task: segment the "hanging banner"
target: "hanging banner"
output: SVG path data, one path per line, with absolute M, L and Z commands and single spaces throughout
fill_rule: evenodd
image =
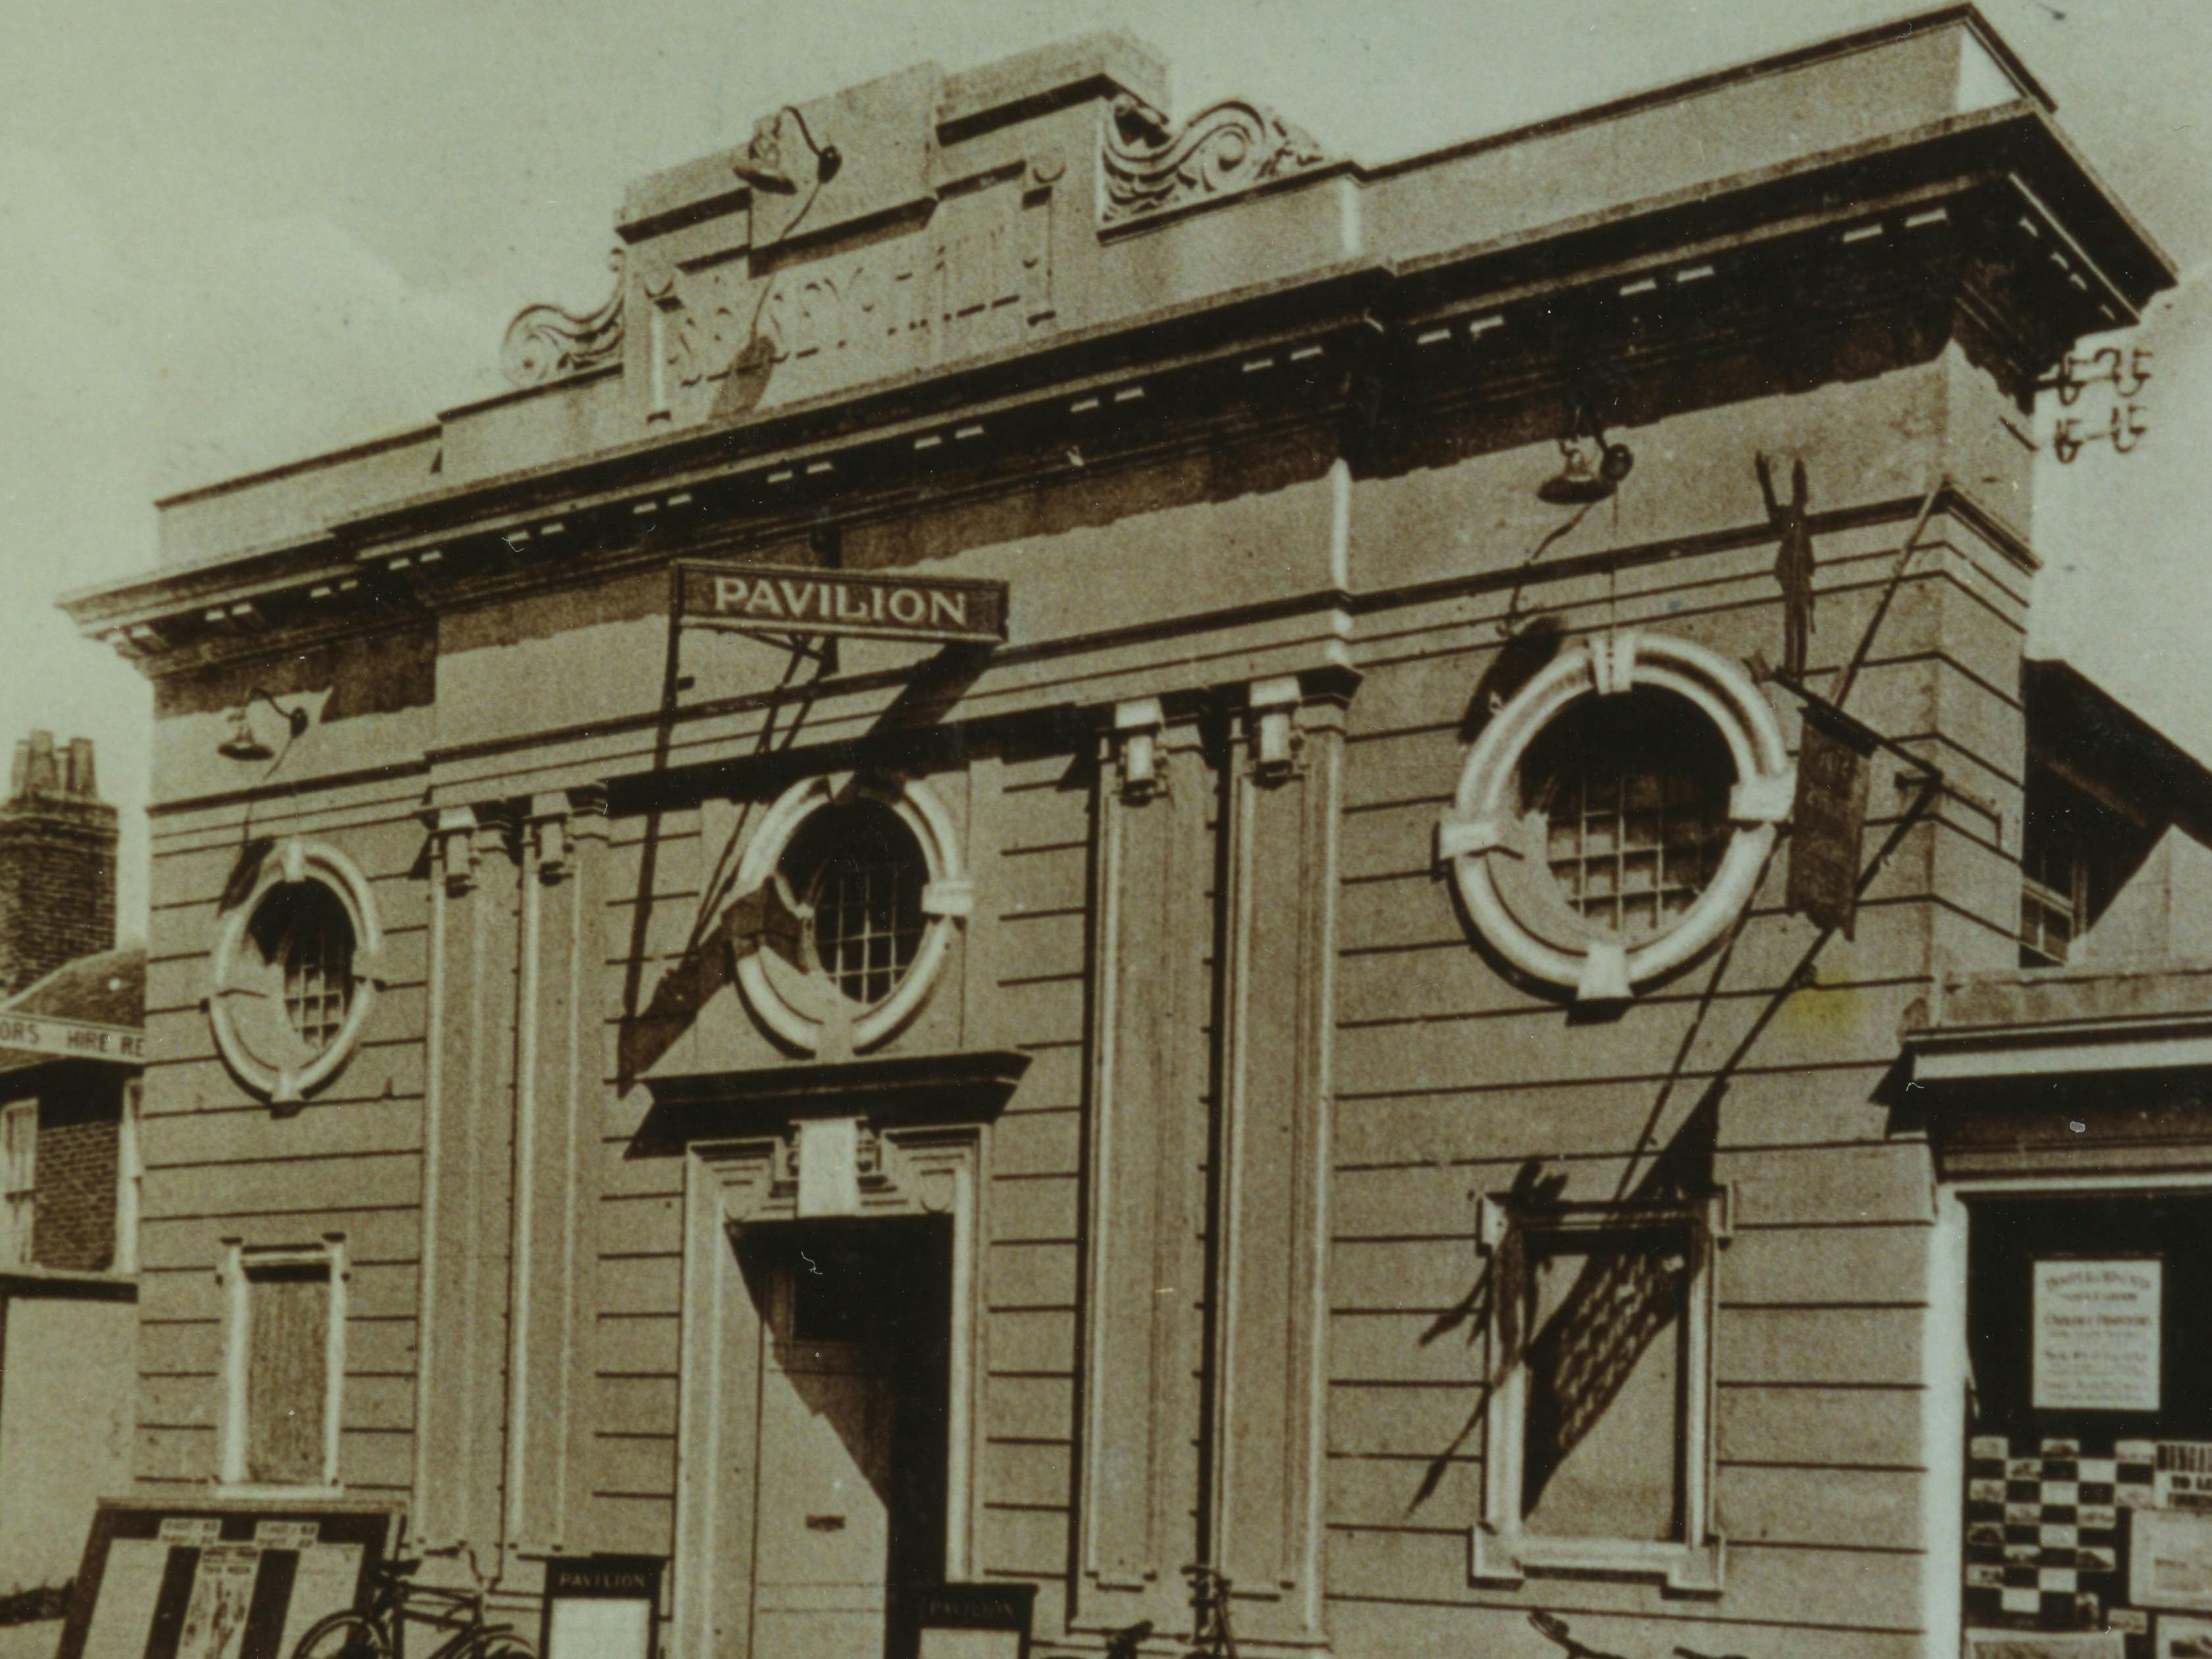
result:
M 2163 1262 L 2154 1258 L 2046 1259 L 2033 1263 L 2033 1407 L 2038 1410 L 2079 1410 L 2153 1413 L 2160 1407 Z
M 1820 702 L 1806 702 L 1787 865 L 1786 908 L 1850 939 L 1854 937 L 1862 839 L 1867 815 L 1874 738 L 1856 722 Z
M 688 561 L 678 563 L 676 605 L 678 624 L 737 631 L 869 637 L 990 645 L 1003 643 L 1007 636 L 1007 585 L 1003 582 L 925 578 L 898 574 Z

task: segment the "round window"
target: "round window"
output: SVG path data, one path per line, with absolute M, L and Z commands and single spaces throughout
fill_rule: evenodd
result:
M 337 1072 L 356 1046 L 376 992 L 373 970 L 381 942 L 366 882 L 348 860 L 330 848 L 289 841 L 265 857 L 245 899 L 227 912 L 216 946 L 209 1013 L 219 1051 L 241 1083 L 278 1104 L 295 1103 Z
M 972 885 L 962 873 L 950 815 L 925 785 L 841 775 L 802 781 L 770 805 L 740 860 L 734 887 L 748 925 L 732 931 L 739 989 L 757 1017 L 778 1037 L 805 1052 L 868 1048 L 893 1034 L 920 1008 L 949 950 L 954 922 L 972 907 Z
M 1522 807 L 1542 818 L 1545 869 L 1560 900 L 1593 927 L 1632 939 L 1647 939 L 1678 923 L 1716 876 L 1730 836 L 1729 797 L 1736 775 L 1727 745 L 1709 720 L 1687 701 L 1670 692 L 1640 689 L 1622 696 L 1574 703 L 1533 740 L 1518 771 Z
M 927 926 L 921 899 L 930 875 L 918 839 L 894 811 L 877 800 L 856 799 L 827 806 L 801 824 L 779 863 L 778 872 L 799 902 L 802 963 L 830 981 L 845 999 L 864 1008 L 885 1000 L 911 969 Z
M 1794 774 L 1773 711 L 1739 666 L 1691 641 L 1628 631 L 1568 648 L 1540 672 L 1490 720 L 1466 763 L 1454 805 L 1440 829 L 1439 846 L 1475 930 L 1511 966 L 1537 981 L 1572 988 L 1579 1000 L 1614 1000 L 1690 960 L 1717 939 L 1748 902 L 1794 792 Z
M 327 1049 L 341 1031 L 353 1000 L 355 935 L 344 908 L 330 890 L 313 881 L 282 883 L 270 891 L 251 916 L 247 934 L 260 957 L 259 967 L 273 981 L 281 981 L 281 1000 L 288 1024 L 313 1057 Z

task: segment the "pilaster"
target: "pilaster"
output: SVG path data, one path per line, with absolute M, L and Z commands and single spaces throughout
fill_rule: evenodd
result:
M 1331 1043 L 1339 805 L 1345 709 L 1357 678 L 1342 672 L 1254 682 L 1235 722 L 1227 765 L 1219 1173 L 1216 1186 L 1213 1389 L 1209 1490 L 1211 1561 L 1233 1585 L 1236 1625 L 1245 1643 L 1309 1647 L 1323 1643 L 1321 1565 Z
M 431 821 L 428 996 L 426 1036 L 425 1160 L 417 1370 L 414 1533 L 416 1547 L 429 1552 L 464 1545 L 489 1546 L 500 1537 L 499 1494 L 504 1452 L 502 1358 L 506 1339 L 512 1131 L 509 1096 L 517 870 L 507 848 L 506 827 L 496 814 L 460 805 L 441 810 Z
M 1089 1112 L 1089 1215 L 1077 1624 L 1109 1629 L 1149 1620 L 1164 1631 L 1188 1623 L 1180 1566 L 1194 1557 L 1200 1336 L 1195 1310 L 1204 1264 L 1197 1243 L 1206 1066 L 1203 1030 L 1193 1012 L 1204 1006 L 1210 918 L 1212 772 L 1194 715 L 1170 716 L 1156 699 L 1118 705 L 1103 737 L 1096 820 L 1092 1044 Z
M 524 832 L 518 998 L 512 1297 L 507 1409 L 509 1429 L 505 1521 L 509 1547 L 528 1553 L 581 1547 L 587 1525 L 596 1288 L 596 1224 L 601 1071 L 598 991 L 606 955 L 603 931 L 606 823 L 604 793 L 592 787 L 538 795 L 531 801 Z

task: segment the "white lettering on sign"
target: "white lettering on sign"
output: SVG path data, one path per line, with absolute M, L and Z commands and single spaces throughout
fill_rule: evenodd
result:
M 1007 587 L 1002 581 L 824 570 L 819 568 L 681 562 L 677 600 L 680 624 L 744 633 L 845 635 L 994 646 L 1007 640 Z
M 2043 1260 L 2033 1262 L 2033 1406 L 2036 1410 L 2158 1411 L 2160 1404 L 2163 1263 L 2156 1259 Z
M 68 1058 L 103 1060 L 127 1063 L 142 1063 L 145 1054 L 143 1032 L 136 1029 L 105 1026 L 29 1015 L 0 1014 L 0 1049 L 19 1050 Z
M 963 629 L 970 627 L 968 592 L 906 586 L 857 588 L 843 583 L 775 577 L 716 576 L 713 583 L 713 613 L 773 623 L 817 622 L 863 624 L 891 622 L 915 628 Z

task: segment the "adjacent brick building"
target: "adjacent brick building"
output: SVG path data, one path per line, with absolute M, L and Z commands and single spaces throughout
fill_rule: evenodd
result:
M 144 948 L 115 945 L 116 811 L 98 796 L 89 740 L 59 747 L 40 732 L 16 745 L 10 798 L 0 815 L 0 976 L 10 994 L 0 1000 L 0 1596 L 53 1586 L 70 1577 L 97 1497 L 128 1482 L 128 1402 L 135 1366 L 136 1132 L 144 1005 Z

